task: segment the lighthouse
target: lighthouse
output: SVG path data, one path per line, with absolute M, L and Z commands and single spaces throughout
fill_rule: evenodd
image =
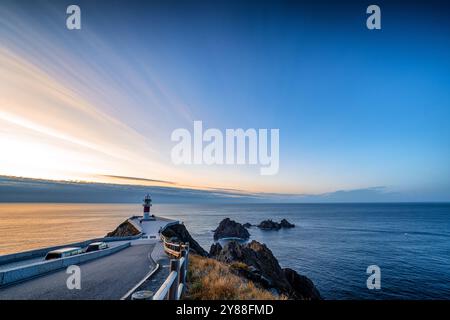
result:
M 144 213 L 143 220 L 150 220 L 150 207 L 152 206 L 151 202 L 152 202 L 151 198 L 149 194 L 147 194 L 144 199 L 143 208 L 144 206 Z

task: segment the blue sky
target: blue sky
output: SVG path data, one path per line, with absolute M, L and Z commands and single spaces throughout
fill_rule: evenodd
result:
M 52 91 L 53 85 L 37 88 L 26 102 L 43 100 L 38 106 L 5 103 L 15 99 L 18 91 L 27 90 L 23 80 L 17 80 L 17 88 L 10 86 L 6 89 L 7 97 L 0 107 L 8 124 L 3 141 L 17 140 L 27 146 L 47 146 L 48 150 L 42 161 L 55 150 L 64 164 L 67 152 L 77 153 L 67 160 L 71 167 L 48 167 L 25 162 L 18 166 L 13 155 L 5 163 L 0 174 L 45 179 L 73 179 L 104 182 L 101 177 L 112 175 L 174 181 L 197 188 L 228 188 L 258 192 L 293 194 L 321 194 L 344 190 L 363 190 L 380 187 L 398 195 L 397 200 L 450 201 L 450 106 L 449 11 L 433 2 L 411 2 L 406 6 L 394 1 L 378 2 L 382 11 L 382 30 L 370 31 L 365 27 L 367 2 L 361 1 L 343 3 L 323 2 L 313 4 L 297 3 L 213 2 L 167 1 L 163 2 L 77 1 L 82 11 L 82 31 L 67 31 L 65 27 L 67 1 L 2 1 L 0 8 L 3 68 L 15 71 L 10 65 L 29 64 L 37 68 L 32 73 L 64 88 Z M 205 126 L 217 128 L 280 128 L 280 172 L 275 176 L 259 176 L 257 168 L 251 166 L 237 167 L 206 166 L 176 167 L 170 164 L 170 132 L 179 127 L 192 128 L 192 120 L 202 120 Z M 74 95 L 70 109 L 57 95 L 62 89 Z M 102 145 L 102 154 L 94 155 L 83 149 Z M 66 134 L 63 142 L 54 140 L 55 132 Z M 39 135 L 53 136 L 29 138 L 39 124 Z M 24 118 L 34 126 L 18 127 Z M 55 102 L 51 109 L 45 101 Z

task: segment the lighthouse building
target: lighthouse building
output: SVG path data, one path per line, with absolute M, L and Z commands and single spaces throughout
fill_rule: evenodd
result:
M 152 206 L 151 202 L 152 202 L 151 198 L 149 194 L 147 194 L 144 199 L 143 206 L 144 207 L 143 214 L 143 220 L 153 220 L 153 217 L 150 216 L 150 207 Z

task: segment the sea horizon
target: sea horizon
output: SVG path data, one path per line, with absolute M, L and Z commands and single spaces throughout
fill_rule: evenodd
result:
M 316 205 L 335 204 L 383 204 L 450 204 L 450 201 L 395 201 L 365 202 L 361 201 L 341 202 L 275 202 L 277 201 L 269 202 L 235 202 L 231 203 L 229 201 L 225 202 L 160 202 L 158 203 L 167 205 L 198 204 L 225 205 L 229 204 L 233 205 L 246 204 L 254 204 L 259 205 L 270 204 L 293 205 L 303 205 L 301 204 L 311 205 L 318 204 Z M 132 204 L 136 202 L 130 201 L 123 201 L 113 202 L 115 201 L 95 202 L 84 201 L 76 202 L 68 202 L 46 201 L 38 202 L 40 201 L 30 201 L 28 202 L 24 201 L 18 202 L 10 201 L 12 202 L 4 201 L 5 202 L 0 201 L 0 205 L 5 204 L 31 204 L 35 203 L 42 204 L 109 204 Z

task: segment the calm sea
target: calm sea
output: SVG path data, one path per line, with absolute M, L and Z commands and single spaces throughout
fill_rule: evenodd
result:
M 152 208 L 154 213 L 182 220 L 196 240 L 208 251 L 212 241 L 212 231 L 224 217 L 230 217 L 238 222 L 255 224 L 266 218 L 277 220 L 285 218 L 297 225 L 294 229 L 275 231 L 261 231 L 256 228 L 250 228 L 252 238 L 264 243 L 270 248 L 283 266 L 292 268 L 312 279 L 326 299 L 450 299 L 450 204 L 283 204 L 167 205 L 159 204 Z M 128 216 L 140 213 L 141 205 L 117 204 L 0 204 L 0 254 L 103 236 Z M 381 290 L 368 290 L 366 286 L 366 270 L 369 265 L 378 265 L 381 269 Z

